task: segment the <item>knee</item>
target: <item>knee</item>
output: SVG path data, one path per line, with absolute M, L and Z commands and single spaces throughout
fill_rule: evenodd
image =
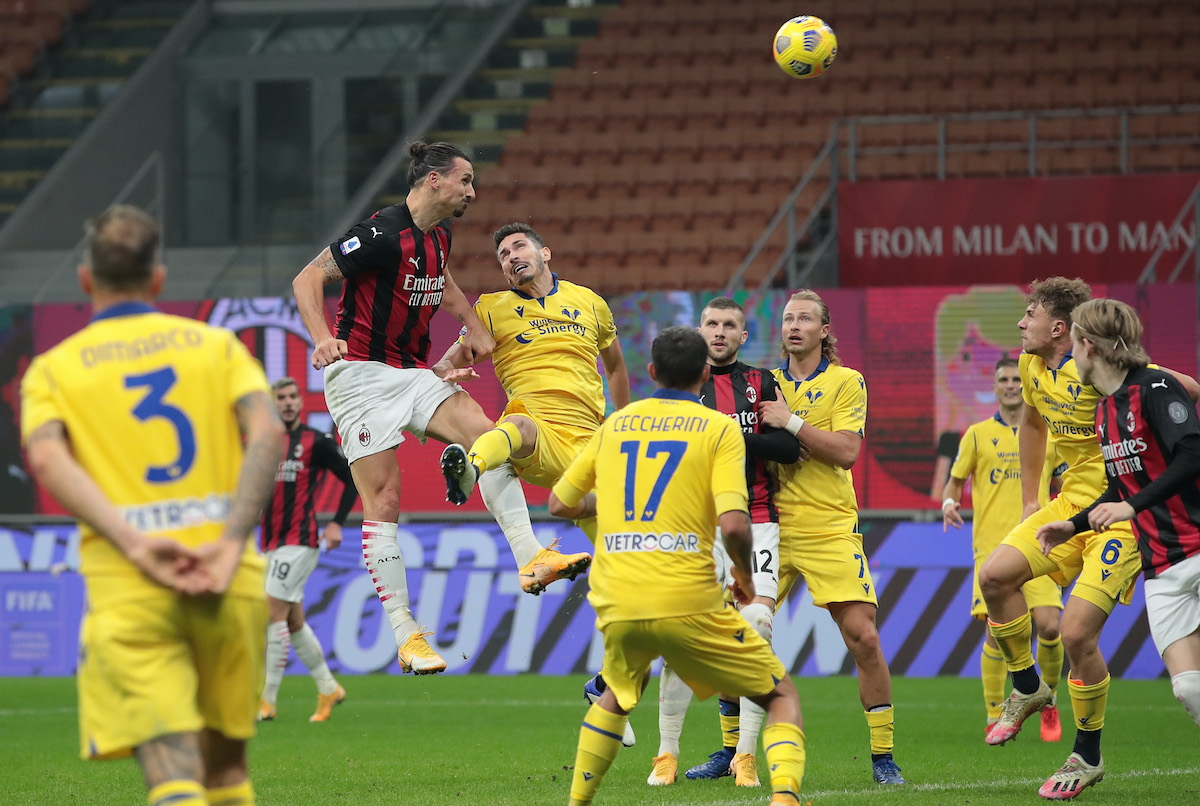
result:
M 772 641 L 773 629 L 773 612 L 767 605 L 755 602 L 742 608 L 741 614 L 751 627 L 769 643 Z
M 1060 627 L 1060 636 L 1065 649 L 1074 658 L 1078 658 L 1080 654 L 1094 650 L 1098 648 L 1098 633 L 1088 625 L 1064 620 Z
M 1037 623 L 1037 633 L 1040 640 L 1046 643 L 1052 643 L 1059 639 L 1060 633 L 1059 624 L 1056 619 L 1051 621 L 1045 621 Z
M 873 657 L 882 652 L 879 635 L 873 620 L 863 618 L 847 624 L 843 630 L 848 648 L 857 660 L 861 660 Z

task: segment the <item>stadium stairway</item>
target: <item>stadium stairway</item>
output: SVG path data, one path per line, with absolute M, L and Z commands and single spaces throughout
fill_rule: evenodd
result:
M 68 21 L 57 44 L 47 47 L 35 72 L 9 89 L 9 101 L 0 111 L 0 226 L 98 114 L 101 107 L 114 96 L 190 5 L 189 0 L 94 0 L 80 15 Z

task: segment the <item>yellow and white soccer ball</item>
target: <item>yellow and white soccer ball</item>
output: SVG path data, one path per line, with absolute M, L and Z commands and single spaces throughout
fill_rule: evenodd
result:
M 820 75 L 830 67 L 837 55 L 837 40 L 833 30 L 827 23 L 815 16 L 797 16 L 785 22 L 778 30 L 774 37 L 773 54 L 776 62 L 782 70 L 790 76 L 798 78 L 812 78 Z

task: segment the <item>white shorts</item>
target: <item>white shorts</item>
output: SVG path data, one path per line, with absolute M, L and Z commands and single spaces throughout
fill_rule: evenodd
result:
M 1148 620 L 1153 640 L 1160 655 L 1173 643 L 1195 632 L 1200 625 L 1200 553 L 1172 566 L 1155 578 L 1145 580 L 1145 594 Z
M 319 549 L 303 546 L 281 546 L 263 555 L 267 565 L 265 590 L 268 596 L 279 601 L 292 602 L 301 602 L 303 598 L 305 584 L 317 566 L 319 554 Z
M 755 585 L 756 595 L 776 599 L 778 591 L 779 547 L 780 532 L 778 523 L 752 523 L 753 548 L 752 555 L 753 580 Z M 723 588 L 732 583 L 732 563 L 724 547 L 724 543 L 719 528 L 714 543 L 714 558 L 718 580 Z
M 429 369 L 415 368 L 398 368 L 376 361 L 353 361 L 341 360 L 325 369 L 324 388 L 327 407 L 340 435 L 343 450 L 349 462 L 396 447 L 404 440 L 403 431 L 409 432 L 424 443 L 426 427 L 439 405 L 456 392 L 463 391 L 459 385 L 444 382 Z

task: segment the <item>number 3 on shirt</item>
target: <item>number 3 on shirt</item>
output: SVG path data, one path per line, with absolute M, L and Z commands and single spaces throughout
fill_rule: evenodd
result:
M 667 486 L 678 467 L 687 447 L 687 442 L 680 440 L 653 440 L 645 444 L 645 459 L 652 459 L 664 453 L 668 454 L 666 460 L 655 482 L 639 519 L 646 522 L 654 519 Z M 626 441 L 621 443 L 619 451 L 627 456 L 624 503 L 626 521 L 634 520 L 636 507 L 634 499 L 637 487 L 636 478 L 639 457 L 643 443 L 636 441 Z
M 124 384 L 126 389 L 148 387 L 148 392 L 131 413 L 143 422 L 158 417 L 166 419 L 175 429 L 179 452 L 175 462 L 166 466 L 149 466 L 145 479 L 151 483 L 160 484 L 178 480 L 190 470 L 195 460 L 196 446 L 193 426 L 183 411 L 167 403 L 163 399 L 178 379 L 173 368 L 167 367 L 153 372 L 125 377 Z

